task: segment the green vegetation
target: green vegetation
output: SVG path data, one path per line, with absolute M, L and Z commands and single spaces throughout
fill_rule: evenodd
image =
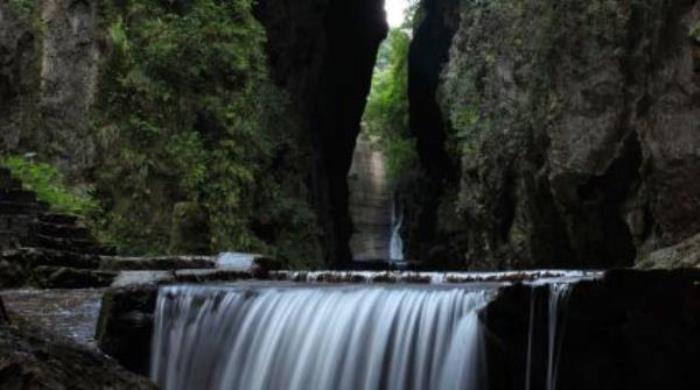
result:
M 171 236 L 178 224 L 198 223 L 180 230 L 209 231 L 211 239 L 204 246 L 210 253 L 226 250 L 255 251 L 290 259 L 316 259 L 320 257 L 315 217 L 308 205 L 302 174 L 307 155 L 298 144 L 297 125 L 286 97 L 269 79 L 264 46 L 266 33 L 253 16 L 251 0 L 193 0 L 184 10 L 158 0 L 139 0 L 119 9 L 106 9 L 113 54 L 104 66 L 93 123 L 98 136 L 102 160 L 96 178 L 98 191 L 106 206 L 107 229 L 120 240 L 122 251 L 136 253 L 183 251 L 183 243 L 172 243 Z M 199 217 L 180 220 L 174 211 L 176 204 Z
M 0 165 L 10 169 L 13 175 L 23 182 L 25 189 L 35 192 L 39 200 L 46 202 L 55 211 L 73 214 L 85 217 L 92 216 L 99 212 L 99 204 L 90 188 L 80 190 L 69 186 L 61 172 L 55 167 L 46 163 L 34 162 L 30 159 L 20 156 L 7 156 L 0 159 Z
M 689 33 L 689 36 L 697 42 L 700 43 L 700 20 L 695 22 L 695 23 L 691 25 Z
M 401 176 L 411 168 L 417 161 L 417 154 L 415 144 L 415 140 L 410 137 L 409 128 L 408 95 L 408 53 L 410 42 L 410 37 L 407 32 L 402 29 L 392 29 L 380 49 L 372 83 L 372 88 L 367 103 L 363 119 L 363 131 L 378 141 L 386 156 L 388 173 L 390 177 L 397 178 Z
M 19 15 L 26 17 L 28 17 L 33 14 L 34 11 L 39 0 L 9 0 L 8 3 L 13 11 Z

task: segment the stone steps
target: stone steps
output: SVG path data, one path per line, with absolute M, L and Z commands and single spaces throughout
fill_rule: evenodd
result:
M 79 224 L 67 225 L 47 223 L 39 221 L 33 224 L 33 232 L 40 235 L 66 239 L 81 240 L 94 240 L 88 228 Z
M 38 203 L 26 203 L 7 201 L 0 201 L 0 215 L 34 215 L 39 213 L 45 211 L 42 205 Z
M 45 223 L 59 225 L 74 225 L 79 222 L 79 217 L 73 215 L 57 213 L 46 212 L 38 216 L 38 221 Z
M 75 252 L 86 254 L 105 255 L 110 255 L 113 253 L 113 249 L 99 245 L 95 240 L 83 238 L 81 239 L 63 238 L 54 236 L 39 234 L 35 234 L 28 242 L 37 247 L 62 251 Z
M 69 267 L 79 269 L 87 269 L 98 270 L 100 262 L 100 257 L 96 255 L 78 253 L 74 252 L 57 250 L 30 248 L 21 248 L 19 249 L 5 251 L 0 255 L 0 259 L 9 263 L 31 268 L 41 266 L 64 267 Z
M 40 266 L 35 268 L 32 276 L 34 285 L 40 288 L 86 288 L 107 287 L 112 284 L 117 275 L 115 272 L 85 269 L 80 269 L 68 267 Z
M 29 203 L 33 204 L 37 202 L 37 197 L 35 192 L 18 189 L 0 189 L 0 201 L 8 202 L 23 203 Z

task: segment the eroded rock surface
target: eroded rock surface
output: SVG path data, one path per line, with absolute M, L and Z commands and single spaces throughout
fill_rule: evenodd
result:
M 91 390 L 96 389 L 155 389 L 155 386 L 145 379 L 127 371 L 112 360 L 97 352 L 88 350 L 60 337 L 54 336 L 42 329 L 33 325 L 29 321 L 18 318 L 10 325 L 4 320 L 2 308 L 2 302 L 0 298 L 0 388 L 9 390 L 30 389 L 44 389 L 48 390 L 69 389 Z
M 700 379 L 695 362 L 700 358 L 700 271 L 638 271 L 620 270 L 608 272 L 601 280 L 579 282 L 572 286 L 568 298 L 558 310 L 556 345 L 553 350 L 561 351 L 555 361 L 558 368 L 557 388 L 570 390 L 597 389 L 693 389 L 700 386 Z M 530 382 L 532 389 L 546 388 L 548 372 L 551 288 L 547 286 L 532 287 L 523 285 L 517 285 L 502 290 L 498 298 L 488 305 L 482 316 L 487 332 L 487 350 L 490 384 L 491 389 L 506 389 L 523 388 L 526 382 L 527 362 L 531 361 Z M 532 328 L 532 349 L 527 341 Z
M 103 297 L 96 333 L 96 338 L 100 349 L 107 354 L 114 358 L 131 371 L 144 375 L 149 375 L 150 354 L 153 323 L 158 287 L 154 285 L 143 285 L 136 287 L 108 290 Z
M 425 64 L 415 59 L 410 83 L 426 93 L 410 97 L 421 161 L 433 182 L 437 172 L 457 168 L 455 177 L 437 175 L 443 187 L 434 196 L 422 199 L 409 225 L 422 233 L 410 235 L 412 257 L 446 260 L 474 268 L 513 267 L 602 267 L 627 266 L 656 249 L 679 243 L 699 232 L 700 119 L 700 46 L 693 34 L 700 22 L 700 2 L 688 0 L 670 2 L 647 0 L 631 3 L 620 1 L 507 1 L 465 2 L 450 7 L 451 1 L 424 1 L 425 16 L 412 47 L 415 56 L 429 51 L 419 43 L 442 35 L 451 45 L 443 63 L 432 66 L 429 75 L 440 80 L 433 85 L 425 85 L 419 75 Z M 440 113 L 427 128 L 426 97 L 439 103 Z M 438 164 L 444 154 L 449 155 L 448 163 Z

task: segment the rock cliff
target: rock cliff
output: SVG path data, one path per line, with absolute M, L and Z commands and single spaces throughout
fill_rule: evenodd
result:
M 437 193 L 423 202 L 420 224 L 414 216 L 413 229 L 431 228 L 430 234 L 416 234 L 411 256 L 473 267 L 606 267 L 631 265 L 651 251 L 683 241 L 699 232 L 700 190 L 698 186 L 700 131 L 700 43 L 697 30 L 700 25 L 700 3 L 696 1 L 516 1 L 473 1 L 425 0 L 423 23 L 418 26 L 412 49 L 412 77 L 408 82 L 423 93 L 411 95 L 412 122 L 427 179 L 444 183 Z M 428 52 L 424 41 L 443 40 L 429 47 L 435 50 L 449 42 L 443 61 L 426 71 L 421 60 Z
M 166 65 L 171 74 L 158 67 L 175 56 L 167 46 L 181 37 L 177 28 L 184 28 L 212 9 L 210 2 L 162 2 L 146 0 L 134 3 L 93 0 L 56 0 L 38 2 L 0 1 L 0 152 L 13 154 L 35 152 L 40 160 L 48 160 L 64 169 L 75 183 L 97 184 L 97 192 L 105 203 L 115 230 L 126 228 L 137 234 L 125 239 L 148 237 L 147 241 L 128 246 L 144 252 L 148 243 L 158 250 L 207 252 L 217 238 L 216 217 L 224 206 L 202 207 L 191 198 L 209 198 L 211 194 L 192 196 L 180 183 L 187 180 L 174 161 L 168 160 L 168 142 L 181 126 L 202 139 L 206 153 L 216 154 L 214 147 L 234 131 L 241 132 L 248 117 L 228 123 L 230 116 L 212 114 L 211 99 L 245 93 L 249 85 L 267 77 L 291 100 L 291 110 L 281 100 L 267 103 L 282 113 L 285 123 L 264 118 L 254 125 L 278 133 L 271 142 L 278 142 L 280 146 L 247 158 L 246 165 L 261 164 L 265 178 L 281 189 L 264 188 L 251 207 L 264 209 L 243 222 L 243 229 L 252 232 L 253 240 L 275 247 L 281 242 L 306 243 L 313 248 L 289 256 L 314 257 L 315 247 L 321 247 L 326 264 L 337 265 L 350 261 L 348 242 L 352 229 L 348 211 L 346 180 L 378 46 L 387 29 L 381 0 L 344 1 L 330 0 L 232 2 L 230 18 L 212 26 L 221 36 L 230 38 L 238 17 L 241 29 L 266 47 L 268 68 L 261 71 L 258 48 L 208 45 L 212 51 L 228 49 L 243 58 L 234 66 L 241 66 L 236 83 L 226 79 L 216 63 L 197 64 L 195 55 L 178 61 L 192 83 L 175 82 L 180 70 Z M 148 49 L 138 42 L 143 32 L 154 27 L 149 18 L 167 20 L 168 27 L 154 35 Z M 152 145 L 142 130 L 146 124 L 163 136 Z M 174 19 L 199 11 L 191 21 L 178 25 Z M 170 124 L 160 113 L 178 112 L 178 120 Z M 279 226 L 293 220 L 303 221 L 304 229 Z M 216 86 L 196 85 L 196 76 L 206 74 L 205 81 Z M 197 230 L 196 243 L 180 242 Z M 272 213 L 265 201 L 285 209 Z M 227 106 L 237 114 L 246 109 Z M 173 103 L 173 99 L 187 100 L 188 104 Z M 253 193 L 261 190 L 249 188 L 240 191 Z M 259 99 L 269 92 L 257 91 Z M 185 41 L 177 44 L 186 52 Z M 140 220 L 137 229 L 131 218 Z M 251 21 L 251 11 L 259 21 Z M 197 99 L 204 101 L 200 110 Z

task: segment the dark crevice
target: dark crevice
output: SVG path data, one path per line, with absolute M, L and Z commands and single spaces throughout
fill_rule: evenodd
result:
M 444 252 L 444 243 L 437 230 L 437 212 L 444 189 L 459 182 L 458 164 L 451 159 L 445 147 L 447 138 L 446 127 L 436 94 L 440 81 L 440 75 L 449 57 L 449 48 L 459 23 L 458 0 L 439 1 L 435 0 L 424 0 L 418 12 L 422 15 L 409 49 L 408 70 L 409 124 L 411 133 L 416 139 L 417 150 L 424 177 L 415 183 L 411 183 L 401 190 L 405 192 L 421 192 L 408 196 L 413 198 L 416 210 L 406 215 L 407 225 L 415 232 L 409 232 L 409 257 L 433 261 L 438 257 L 452 256 Z M 420 182 L 420 190 L 415 188 Z
M 449 57 L 449 49 L 454 35 L 458 27 L 458 21 L 445 21 L 446 15 L 460 15 L 456 10 L 459 5 L 459 0 L 438 1 L 434 0 L 425 0 L 422 5 L 423 18 L 410 45 L 409 58 L 409 83 L 410 127 L 417 140 L 417 146 L 421 164 L 431 178 L 438 182 L 442 179 L 456 179 L 457 171 L 445 148 L 446 130 L 442 113 L 436 98 L 436 92 L 439 85 L 441 72 Z
M 319 222 L 324 232 L 322 238 L 327 266 L 338 268 L 346 267 L 351 261 L 349 245 L 352 228 L 348 207 L 348 186 L 346 178 L 351 164 L 355 141 L 360 129 L 360 121 L 370 89 L 371 78 L 379 45 L 388 33 L 382 0 L 338 0 L 299 3 L 262 0 L 257 3 L 256 14 L 267 30 L 269 61 L 274 81 L 289 93 L 301 114 L 312 156 L 309 169 L 308 185 Z
M 611 165 L 605 175 L 593 177 L 586 183 L 578 188 L 581 206 L 579 218 L 581 222 L 581 227 L 586 229 L 572 232 L 578 236 L 572 238 L 582 243 L 577 249 L 579 259 L 584 262 L 595 262 L 591 264 L 580 264 L 584 266 L 625 266 L 633 264 L 636 256 L 636 249 L 633 237 L 622 215 L 621 206 L 632 192 L 639 181 L 639 168 L 642 162 L 641 146 L 635 132 L 631 132 L 626 138 L 617 158 Z

